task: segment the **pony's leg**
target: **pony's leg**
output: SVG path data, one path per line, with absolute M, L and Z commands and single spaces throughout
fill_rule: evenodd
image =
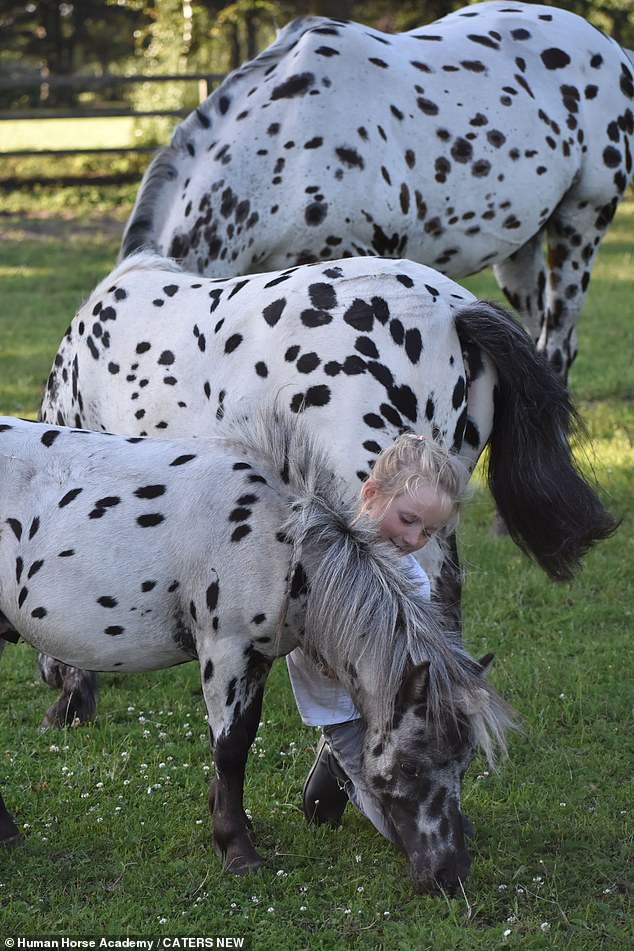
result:
M 544 232 L 540 231 L 515 253 L 505 260 L 494 265 L 493 269 L 497 282 L 510 304 L 519 314 L 526 328 L 536 344 L 540 336 L 545 319 L 546 307 L 546 266 L 543 246 Z
M 96 710 L 97 676 L 95 672 L 70 667 L 43 654 L 39 654 L 38 661 L 42 679 L 50 686 L 62 690 L 60 696 L 49 708 L 41 724 L 42 728 L 70 726 L 74 723 L 85 724 L 94 718 Z
M 271 663 L 263 660 L 256 669 L 250 668 L 247 675 L 249 680 L 248 690 L 243 705 L 237 704 L 234 708 L 234 716 L 229 726 L 215 734 L 210 724 L 216 775 L 210 786 L 209 801 L 213 824 L 213 842 L 214 848 L 228 871 L 240 875 L 257 871 L 265 861 L 253 846 L 250 835 L 251 823 L 244 811 L 243 800 L 245 769 L 249 750 L 255 738 L 260 720 L 264 687 Z M 211 681 L 206 681 L 203 672 L 203 689 L 210 719 L 217 699 Z
M 565 382 L 577 352 L 577 339 L 576 326 L 590 280 L 592 265 L 600 243 L 614 215 L 618 202 L 617 196 L 603 204 L 570 195 L 559 206 L 547 224 L 548 262 L 548 279 L 546 299 L 546 318 L 538 342 L 538 349 L 545 353 L 550 364 Z
M 12 847 L 18 844 L 22 838 L 14 821 L 6 808 L 2 795 L 0 793 L 0 844 L 8 847 Z

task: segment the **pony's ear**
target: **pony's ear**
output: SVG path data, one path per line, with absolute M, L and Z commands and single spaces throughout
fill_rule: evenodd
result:
M 412 667 L 406 674 L 399 691 L 398 702 L 404 706 L 408 707 L 417 703 L 424 703 L 427 697 L 427 687 L 429 676 L 429 662 L 427 661 Z
M 480 673 L 483 674 L 485 673 L 492 662 L 494 658 L 494 653 L 490 652 L 485 655 L 479 660 Z

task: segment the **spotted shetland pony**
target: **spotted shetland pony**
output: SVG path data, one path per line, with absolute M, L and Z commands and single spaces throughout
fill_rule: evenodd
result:
M 290 23 L 267 50 L 231 74 L 213 94 L 175 129 L 170 145 L 160 150 L 146 172 L 122 243 L 122 256 L 146 246 L 182 260 L 189 270 L 221 278 L 354 254 L 406 257 L 432 266 L 452 277 L 462 277 L 492 264 L 499 285 L 556 371 L 565 379 L 576 352 L 576 322 L 588 287 L 594 256 L 632 175 L 634 140 L 634 82 L 632 60 L 618 44 L 583 19 L 563 9 L 511 0 L 470 5 L 429 25 L 402 34 L 386 34 L 359 24 L 331 18 L 305 17 Z
M 214 280 L 182 271 L 173 262 L 147 253 L 126 258 L 97 288 L 73 320 L 55 357 L 40 414 L 47 423 L 152 436 L 224 434 L 226 403 L 255 402 L 275 395 L 293 416 L 300 414 L 329 447 L 337 473 L 355 490 L 369 474 L 379 451 L 408 429 L 437 439 L 472 469 L 486 444 L 490 443 L 489 484 L 513 539 L 555 580 L 572 577 L 588 547 L 611 532 L 614 523 L 576 467 L 568 443 L 575 416 L 564 386 L 535 349 L 527 334 L 501 309 L 475 300 L 467 290 L 432 269 L 408 261 L 356 258 L 233 279 Z M 46 680 L 63 691 L 45 718 L 49 725 L 88 719 L 96 709 L 94 676 L 42 660 Z M 459 630 L 460 579 L 452 537 L 445 553 L 426 545 L 420 558 Z
M 465 652 L 440 615 L 403 574 L 397 552 L 377 540 L 375 522 L 356 519 L 356 497 L 334 476 L 330 461 L 299 421 L 267 404 L 257 413 L 225 423 L 224 438 L 166 440 L 116 436 L 4 418 L 0 419 L 0 632 L 18 631 L 30 644 L 76 666 L 115 671 L 152 670 L 198 660 L 217 776 L 210 791 L 214 847 L 231 873 L 255 871 L 263 862 L 253 845 L 243 803 L 244 766 L 259 723 L 264 685 L 273 660 L 300 644 L 318 665 L 330 667 L 351 694 L 367 725 L 363 749 L 363 781 L 408 859 L 415 885 L 422 893 L 441 887 L 455 892 L 471 866 L 460 819 L 461 779 L 478 745 L 492 758 L 511 721 L 507 707 L 483 679 L 483 666 Z M 19 835 L 14 822 L 0 798 L 0 839 L 13 844 Z M 426 785 L 417 781 L 418 769 L 425 769 Z

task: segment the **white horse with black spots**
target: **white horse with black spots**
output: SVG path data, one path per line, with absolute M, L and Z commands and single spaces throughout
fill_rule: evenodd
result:
M 585 20 L 565 10 L 513 0 L 472 5 L 408 33 L 386 34 L 359 24 L 331 18 L 304 17 L 289 24 L 268 49 L 233 73 L 175 130 L 170 145 L 160 150 L 146 172 L 123 240 L 122 257 L 147 246 L 181 260 L 189 270 L 221 278 L 331 258 L 359 255 L 406 257 L 432 266 L 452 277 L 461 277 L 493 264 L 498 283 L 557 372 L 565 379 L 577 350 L 576 326 L 598 247 L 632 176 L 634 144 L 634 77 L 631 57 L 617 43 Z
M 334 477 L 330 461 L 299 419 L 267 405 L 260 413 L 224 425 L 224 437 L 174 440 L 117 436 L 0 418 L 0 633 L 18 631 L 30 644 L 70 663 L 95 670 L 146 671 L 198 660 L 217 776 L 210 789 L 214 847 L 230 871 L 240 874 L 256 870 L 263 863 L 253 844 L 243 804 L 244 766 L 258 727 L 265 681 L 274 659 L 300 645 L 319 664 L 331 668 L 353 697 L 366 725 L 362 757 L 363 782 L 408 860 L 415 885 L 421 891 L 458 890 L 470 867 L 460 816 L 460 784 L 477 745 L 491 759 L 512 720 L 507 707 L 483 679 L 484 666 L 467 655 L 438 612 L 402 574 L 397 553 L 376 538 L 376 523 L 356 518 L 357 496 Z M 13 845 L 20 838 L 16 825 L 0 797 L 0 841 Z
M 475 299 L 467 290 L 432 269 L 405 260 L 355 258 L 235 279 L 213 280 L 182 271 L 172 262 L 147 253 L 127 258 L 97 288 L 73 320 L 55 357 L 41 409 L 41 418 L 50 423 L 143 436 L 223 434 L 225 405 L 277 397 L 294 414 L 302 413 L 309 426 L 329 447 L 337 473 L 355 490 L 368 476 L 379 451 L 407 429 L 439 440 L 471 469 L 489 442 L 488 483 L 513 539 L 555 579 L 570 579 L 590 545 L 611 533 L 615 524 L 574 463 L 569 441 L 575 417 L 566 389 L 520 327 L 501 309 Z M 42 660 L 44 678 L 64 691 L 46 715 L 49 725 L 90 718 L 95 708 L 94 677 Z M 444 602 L 455 630 L 460 628 L 460 581 L 454 535 L 441 552 L 429 545 L 420 554 L 437 596 Z

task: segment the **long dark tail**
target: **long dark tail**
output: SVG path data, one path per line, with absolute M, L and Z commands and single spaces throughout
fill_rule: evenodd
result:
M 521 549 L 534 558 L 550 577 L 556 580 L 569 580 L 580 568 L 580 560 L 593 544 L 612 535 L 618 524 L 604 506 L 575 463 L 570 442 L 572 434 L 584 431 L 564 383 L 556 376 L 544 358 L 536 350 L 529 336 L 505 310 L 493 304 L 480 301 L 459 310 L 455 316 L 457 332 L 463 344 L 473 344 L 489 355 L 496 367 L 499 379 L 494 398 L 494 422 L 489 444 L 488 482 L 499 511 L 512 538 Z

